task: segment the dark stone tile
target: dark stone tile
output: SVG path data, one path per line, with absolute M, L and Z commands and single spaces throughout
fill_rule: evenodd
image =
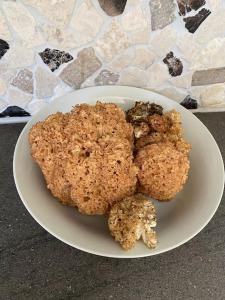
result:
M 201 6 L 205 5 L 206 1 L 204 0 L 177 0 L 178 5 L 179 9 L 179 14 L 182 15 L 186 15 L 186 13 L 191 11 L 192 10 L 198 10 Z
M 183 65 L 180 59 L 179 59 L 175 57 L 174 56 L 173 52 L 169 52 L 163 60 L 164 63 L 167 64 L 169 72 L 172 76 L 177 76 L 181 75 L 181 74 L 183 70 Z
M 188 95 L 189 96 L 186 96 L 182 102 L 180 104 L 184 107 L 188 109 L 197 109 L 198 107 L 198 105 L 197 100 L 193 99 Z
M 0 59 L 3 57 L 8 50 L 9 48 L 9 44 L 5 41 L 1 39 L 0 40 Z
M 17 106 L 10 106 L 8 107 L 4 110 L 4 111 L 0 113 L 0 118 L 7 117 L 15 117 L 30 116 L 30 114 L 23 109 Z
M 127 0 L 99 0 L 99 3 L 101 7 L 105 12 L 107 15 L 112 16 L 116 16 L 122 14 L 125 8 Z
M 209 16 L 211 12 L 208 10 L 204 8 L 203 8 L 194 16 L 187 17 L 183 19 L 185 23 L 185 26 L 190 33 L 194 33 L 205 19 Z
M 192 77 L 192 86 L 206 85 L 210 84 L 221 83 L 225 82 L 225 67 L 221 68 L 216 68 L 205 70 L 195 71 Z
M 50 68 L 52 72 L 59 68 L 61 64 L 66 63 L 72 60 L 73 58 L 74 57 L 67 52 L 63 51 L 61 51 L 56 49 L 52 49 L 46 48 L 44 51 L 39 53 L 44 63 Z

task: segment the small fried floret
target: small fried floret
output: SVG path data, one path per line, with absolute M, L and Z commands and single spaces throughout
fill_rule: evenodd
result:
M 190 149 L 190 144 L 185 141 L 182 137 L 183 133 L 180 114 L 173 109 L 162 116 L 158 115 L 154 115 L 149 117 L 149 126 L 151 129 L 150 133 L 147 136 L 141 137 L 135 141 L 135 149 L 138 150 L 147 145 L 157 143 L 168 142 L 172 142 L 177 149 L 182 152 L 189 153 Z
M 154 103 L 145 102 L 139 101 L 140 102 L 135 102 L 135 106 L 129 110 L 128 110 L 126 114 L 128 123 L 129 122 L 132 123 L 148 122 L 148 117 L 154 114 L 157 114 L 162 115 L 163 109 L 161 106 Z
M 120 244 L 124 250 L 128 250 L 134 247 L 137 240 L 142 238 L 145 244 L 150 248 L 155 248 L 157 243 L 156 232 L 151 229 L 156 226 L 156 214 L 155 209 L 151 201 L 147 199 L 141 194 L 137 194 L 130 197 L 125 198 L 121 201 L 116 203 L 111 209 L 109 215 L 108 223 L 110 231 L 115 240 L 120 243 Z
M 139 191 L 152 197 L 158 200 L 165 201 L 172 199 L 183 187 L 188 177 L 188 173 L 190 165 L 188 157 L 184 151 L 178 151 L 173 143 L 167 142 L 161 143 L 148 145 L 140 149 L 137 154 L 135 161 L 136 164 L 139 168 L 138 178 L 140 186 Z

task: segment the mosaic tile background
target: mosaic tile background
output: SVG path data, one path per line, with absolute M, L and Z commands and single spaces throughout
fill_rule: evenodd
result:
M 205 110 L 216 110 L 225 109 L 225 0 L 130 0 L 126 1 L 108 0 L 28 0 L 12 1 L 0 0 L 0 117 L 34 114 L 47 103 L 51 102 L 54 98 L 74 90 L 88 86 L 114 84 L 141 87 L 158 92 L 182 103 L 189 108 Z

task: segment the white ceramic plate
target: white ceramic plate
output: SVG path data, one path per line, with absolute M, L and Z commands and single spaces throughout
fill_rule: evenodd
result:
M 172 249 L 188 241 L 204 228 L 216 211 L 222 197 L 224 182 L 224 172 L 223 161 L 218 147 L 214 139 L 206 127 L 190 112 L 175 102 L 165 97 L 146 90 L 131 87 L 105 86 L 82 89 L 71 93 L 57 99 L 34 116 L 24 128 L 19 138 L 15 149 L 13 167 L 16 186 L 23 203 L 36 221 L 50 233 L 65 243 L 84 251 L 103 256 L 123 258 L 143 257 L 158 254 Z M 95 104 L 96 100 L 100 100 L 104 102 L 113 102 L 125 109 L 131 108 L 136 100 L 151 101 L 162 105 L 166 111 L 174 108 L 181 113 L 185 136 L 192 146 L 190 159 L 191 165 L 189 178 L 183 190 L 173 201 L 165 203 L 154 201 L 158 214 L 158 222 L 157 231 L 159 243 L 156 249 L 152 250 L 147 248 L 142 242 L 138 242 L 135 248 L 129 251 L 123 251 L 110 235 L 107 226 L 107 220 L 101 216 L 85 216 L 78 213 L 75 209 L 61 205 L 47 190 L 43 177 L 39 168 L 32 159 L 29 152 L 28 135 L 29 130 L 37 121 L 45 119 L 49 115 L 58 111 L 67 112 L 76 104 L 83 102 Z

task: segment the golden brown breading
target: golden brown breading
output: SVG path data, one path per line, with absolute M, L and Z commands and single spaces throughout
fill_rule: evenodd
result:
M 111 233 L 117 242 L 118 241 L 124 250 L 128 250 L 134 247 L 136 243 L 136 241 L 142 238 L 145 244 L 150 248 L 155 248 L 157 242 L 156 233 L 151 228 L 156 226 L 156 214 L 155 209 L 151 201 L 147 199 L 141 194 L 136 194 L 136 195 L 129 197 L 124 198 L 123 200 L 116 203 L 114 205 L 111 209 L 109 214 L 108 225 Z
M 173 143 L 169 142 L 165 142 L 161 143 L 148 145 L 144 147 L 139 150 L 136 157 L 135 162 L 139 169 L 138 177 L 140 186 L 139 191 L 149 195 L 154 198 L 158 200 L 165 201 L 172 199 L 182 188 L 188 177 L 188 173 L 190 164 L 189 163 L 188 156 L 183 152 L 177 150 Z
M 65 175 L 65 171 L 64 169 L 65 165 L 64 156 L 63 150 L 68 141 L 68 137 L 65 135 L 64 129 L 67 123 L 68 114 L 57 113 L 50 116 L 43 122 L 39 122 L 31 128 L 29 135 L 29 141 L 31 149 L 31 153 L 34 159 L 40 167 L 43 173 L 47 183 L 47 187 L 51 190 L 54 196 L 61 199 L 64 204 L 73 204 L 70 197 L 70 184 L 68 180 Z
M 176 149 L 181 152 L 187 156 L 189 155 L 191 149 L 191 145 L 182 138 L 181 138 L 174 144 Z
M 84 104 L 76 106 L 71 112 L 66 114 L 58 113 L 49 117 L 44 121 L 37 124 L 32 128 L 29 135 L 29 139 L 32 155 L 41 168 L 46 180 L 48 187 L 54 196 L 58 198 L 62 203 L 78 207 L 79 211 L 86 214 L 104 214 L 108 211 L 111 204 L 125 197 L 134 193 L 137 179 L 136 180 L 137 169 L 133 163 L 132 146 L 133 148 L 133 130 L 131 125 L 126 122 L 125 114 L 119 107 L 114 104 L 108 104 L 98 103 L 94 106 Z

